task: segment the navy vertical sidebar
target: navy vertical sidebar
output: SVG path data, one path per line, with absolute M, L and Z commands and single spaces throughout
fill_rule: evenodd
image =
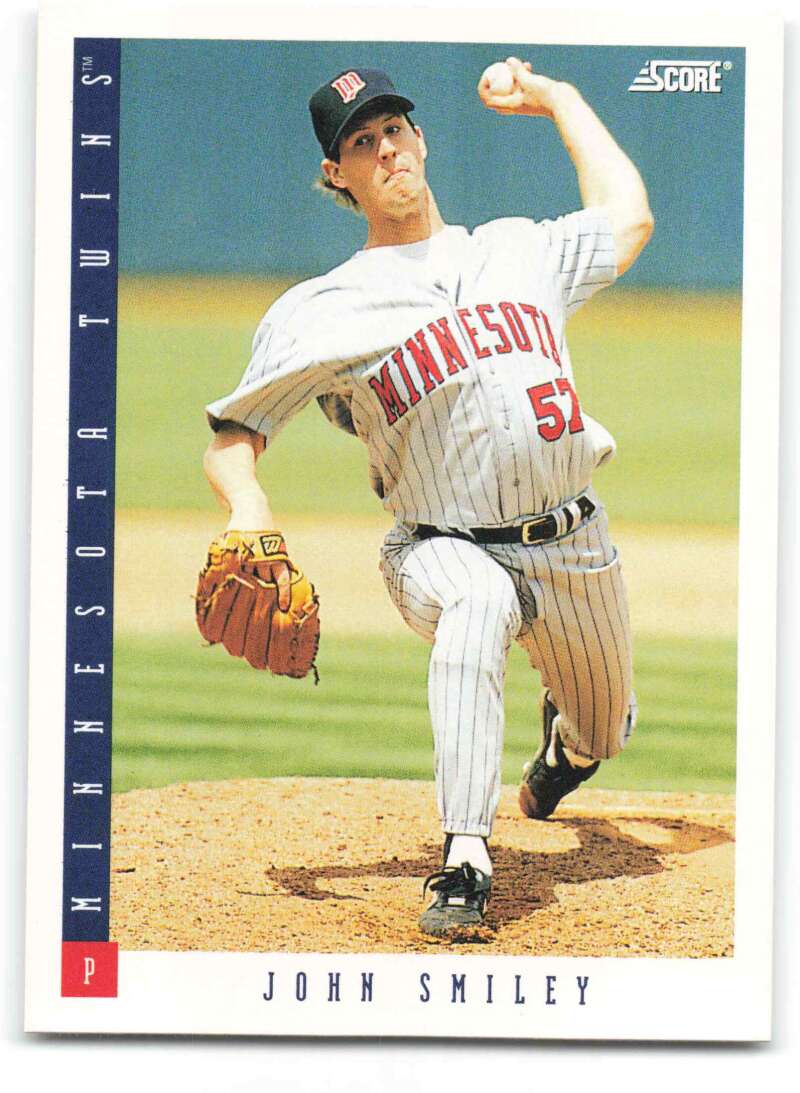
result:
M 73 92 L 72 203 L 66 662 L 63 900 L 63 942 L 107 942 L 109 926 L 114 517 L 120 70 L 120 40 L 111 39 L 79 39 L 75 41 Z

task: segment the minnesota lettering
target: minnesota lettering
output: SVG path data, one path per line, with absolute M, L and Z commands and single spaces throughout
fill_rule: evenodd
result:
M 543 310 L 530 304 L 504 301 L 496 305 L 486 303 L 457 309 L 457 315 L 472 352 L 466 357 L 451 327 L 450 318 L 444 316 L 419 329 L 381 363 L 377 375 L 369 378 L 368 383 L 379 402 L 389 425 L 393 424 L 424 397 L 444 383 L 446 374 L 452 376 L 469 367 L 472 358 L 478 360 L 493 355 L 504 355 L 513 351 L 537 353 L 561 369 L 561 361 L 549 319 Z

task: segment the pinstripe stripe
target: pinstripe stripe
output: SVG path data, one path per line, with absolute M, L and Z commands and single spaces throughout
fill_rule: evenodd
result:
M 485 726 L 489 725 L 491 693 L 490 686 L 481 688 L 480 676 L 476 673 L 474 701 L 475 705 L 474 723 L 476 728 L 479 724 L 483 724 L 482 740 L 476 736 L 475 745 L 471 750 L 469 765 L 469 777 L 467 785 L 467 814 L 472 813 L 472 793 L 473 773 L 475 775 L 480 793 L 479 816 L 481 823 L 487 823 L 486 807 L 494 786 L 493 774 L 498 764 L 494 761 L 489 765 L 489 751 L 490 735 Z M 493 662 L 497 664 L 498 658 L 496 649 L 498 632 L 502 624 L 501 618 L 496 615 L 494 629 L 486 635 Z M 495 740 L 495 750 L 502 755 L 502 745 Z M 484 790 L 485 777 L 489 778 L 488 787 Z
M 462 703 L 464 696 L 465 684 L 458 688 L 455 719 L 456 731 L 455 747 L 456 761 L 455 776 L 458 780 L 459 770 L 459 748 L 461 735 Z M 460 636 L 466 642 L 470 633 L 470 624 L 472 616 L 472 599 L 469 599 L 467 622 L 463 632 Z M 453 556 L 453 562 L 458 561 L 458 553 L 452 546 L 454 540 L 442 540 L 450 545 Z M 467 583 L 470 578 L 469 571 L 462 564 Z M 453 641 L 455 642 L 457 633 L 454 628 L 453 635 Z M 467 801 L 466 808 L 468 812 L 469 798 L 467 792 Z M 447 663 L 448 669 L 452 659 L 448 657 Z M 464 659 L 463 654 L 459 659 L 463 665 Z M 474 717 L 472 723 L 474 724 Z
M 456 442 L 455 449 L 464 479 L 465 492 L 472 509 L 477 512 L 480 508 L 475 499 L 470 486 L 470 478 L 464 465 L 463 455 L 460 445 Z M 475 476 L 483 494 L 487 510 L 492 506 L 489 498 L 480 464 L 476 459 L 476 472 Z M 449 397 L 449 392 L 445 389 L 443 393 L 448 412 L 449 421 L 452 421 L 454 406 Z
M 591 697 L 591 715 L 588 719 L 592 725 L 591 748 L 592 754 L 594 754 L 595 744 L 595 714 L 596 702 L 594 678 L 591 666 L 592 662 L 587 647 L 581 620 L 581 613 L 578 609 L 572 587 L 572 579 L 570 570 L 563 550 L 559 544 L 558 549 L 562 559 L 566 576 L 569 602 L 575 617 L 581 645 L 586 662 L 589 679 L 589 693 Z M 579 556 L 576 550 L 576 559 L 579 564 Z M 581 688 L 578 682 L 578 691 L 580 694 Z M 579 726 L 583 723 L 579 717 Z M 571 647 L 577 644 L 570 643 Z
M 594 262 L 592 264 L 592 270 L 597 271 L 603 270 L 605 271 L 613 271 L 617 268 L 615 264 L 601 264 Z M 587 268 L 586 264 L 580 264 L 570 269 L 562 269 L 562 273 L 566 275 L 573 275 L 577 273 L 582 272 Z M 596 249 L 593 253 L 593 257 L 600 253 Z
M 549 573 L 549 583 L 560 625 L 560 643 L 566 646 L 572 673 L 572 679 L 575 688 L 577 717 L 579 724 L 581 720 L 580 714 L 581 706 L 577 674 L 571 645 L 568 640 L 560 599 L 557 593 L 557 587 L 552 562 L 548 551 L 543 549 L 542 554 Z M 571 701 L 565 687 L 564 694 L 565 701 Z M 552 624 L 548 622 L 548 626 L 552 628 Z M 561 675 L 559 668 L 559 676 Z
M 606 600 L 606 589 L 605 587 L 608 582 L 601 582 L 599 586 L 603 609 L 607 619 L 618 667 L 619 679 L 624 678 L 623 663 L 619 645 L 618 630 L 612 625 L 611 618 Z
M 588 616 L 595 633 L 596 643 L 593 647 L 593 656 L 594 662 L 601 661 L 606 682 L 607 701 L 608 711 L 605 722 L 604 734 L 606 738 L 612 722 L 612 704 L 613 697 L 612 686 L 603 644 L 591 602 L 591 595 L 588 576 L 583 574 L 584 597 L 588 611 Z M 596 712 L 593 721 L 592 746 L 592 754 L 595 754 L 595 745 L 596 731 L 598 727 L 599 717 Z M 604 743 L 604 751 L 607 745 L 607 739 Z
M 611 623 L 606 604 L 604 587 L 608 583 L 604 576 L 597 582 L 596 586 L 606 624 L 605 628 L 606 633 L 602 638 L 595 617 L 594 621 L 597 628 L 598 642 L 602 651 L 604 664 L 609 690 L 609 702 L 608 725 L 610 730 L 613 722 L 612 691 L 612 682 L 605 650 L 609 644 L 613 647 L 614 653 L 617 663 L 617 670 L 614 687 L 621 692 L 625 687 L 625 675 L 619 652 L 617 636 Z M 597 541 L 596 548 L 599 554 L 603 546 L 596 528 L 592 528 L 592 535 Z M 584 579 L 587 583 L 587 599 L 588 597 L 588 579 L 585 575 Z

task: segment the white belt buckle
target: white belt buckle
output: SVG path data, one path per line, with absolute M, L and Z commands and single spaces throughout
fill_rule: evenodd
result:
M 583 521 L 584 518 L 582 509 L 577 499 L 575 499 L 567 503 L 565 507 L 569 512 L 572 517 L 572 522 L 570 530 L 576 530 Z

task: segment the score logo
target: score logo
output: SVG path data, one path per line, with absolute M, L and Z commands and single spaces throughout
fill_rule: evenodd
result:
M 731 62 L 713 61 L 688 61 L 653 59 L 645 64 L 627 90 L 631 92 L 659 92 L 722 93 L 722 71 L 729 71 L 732 67 Z
M 62 962 L 61 997 L 117 997 L 118 989 L 118 944 L 114 942 L 62 942 Z

